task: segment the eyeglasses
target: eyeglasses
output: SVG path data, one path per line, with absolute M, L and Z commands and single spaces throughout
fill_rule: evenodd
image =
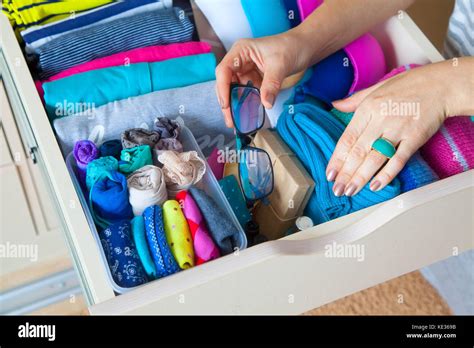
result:
M 265 118 L 265 109 L 261 102 L 260 91 L 250 82 L 246 85 L 232 84 L 230 90 L 231 112 L 237 136 L 236 142 L 239 162 L 239 176 L 242 190 L 247 201 L 252 202 L 264 199 L 273 192 L 274 180 L 273 168 L 270 157 L 267 152 L 261 149 L 249 146 L 253 135 L 264 126 Z

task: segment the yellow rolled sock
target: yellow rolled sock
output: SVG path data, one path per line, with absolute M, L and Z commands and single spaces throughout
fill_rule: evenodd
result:
M 175 258 L 181 269 L 187 269 L 193 267 L 195 264 L 194 250 L 190 231 L 185 217 L 178 202 L 174 200 L 167 200 L 163 206 L 163 219 L 165 232 L 168 243 Z

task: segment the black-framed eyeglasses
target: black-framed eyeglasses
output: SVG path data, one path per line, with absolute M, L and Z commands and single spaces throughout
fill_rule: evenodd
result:
M 239 172 L 239 177 L 243 193 L 248 202 L 252 202 L 264 199 L 273 192 L 274 184 L 274 177 L 273 168 L 270 157 L 265 150 L 250 146 L 251 136 L 253 135 L 264 126 L 266 116 L 265 109 L 261 101 L 260 90 L 250 82 L 246 85 L 232 84 L 230 90 L 231 112 L 236 132 L 237 139 L 236 140 L 238 154 Z

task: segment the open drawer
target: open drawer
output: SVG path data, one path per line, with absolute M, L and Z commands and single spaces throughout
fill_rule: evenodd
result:
M 297 314 L 456 254 L 473 247 L 474 222 L 473 218 L 474 172 L 470 171 L 404 194 L 390 201 L 315 227 L 283 239 L 243 250 L 203 265 L 136 288 L 117 297 L 108 282 L 106 272 L 99 265 L 102 261 L 51 127 L 18 44 L 6 18 L 0 15 L 1 43 L 0 66 L 10 98 L 18 103 L 15 116 L 27 139 L 28 145 L 50 186 L 51 192 L 61 216 L 65 234 L 92 314 L 185 314 L 280 313 Z M 374 29 L 373 33 L 382 45 L 390 68 L 410 63 L 422 64 L 442 60 L 441 56 L 406 14 L 402 13 Z M 328 255 L 328 247 L 364 251 L 355 257 Z

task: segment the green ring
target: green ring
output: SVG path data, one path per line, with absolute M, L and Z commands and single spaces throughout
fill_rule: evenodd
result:
M 372 149 L 373 149 L 378 152 L 384 156 L 388 158 L 392 158 L 395 154 L 396 153 L 396 149 L 392 143 L 386 139 L 384 138 L 378 138 L 372 145 Z

